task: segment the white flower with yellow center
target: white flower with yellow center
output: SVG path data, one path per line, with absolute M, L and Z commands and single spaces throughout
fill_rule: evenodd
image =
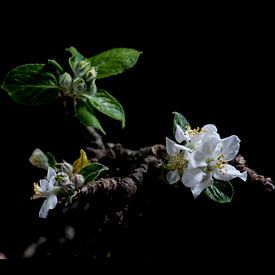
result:
M 60 189 L 60 187 L 55 186 L 56 182 L 56 173 L 54 169 L 50 167 L 48 169 L 47 178 L 39 181 L 39 185 L 36 183 L 34 183 L 34 193 L 35 193 L 32 199 L 42 198 L 46 198 L 42 205 L 40 210 L 39 213 L 39 217 L 44 218 L 46 218 L 50 209 L 54 209 L 56 207 L 57 203 L 57 198 L 56 194 Z
M 184 171 L 187 166 L 188 162 L 186 159 L 189 150 L 188 148 L 173 141 L 168 138 L 166 138 L 166 148 L 168 156 L 168 162 L 166 166 L 167 169 L 170 170 L 167 174 L 167 181 L 171 184 L 178 182 L 183 174 Z
M 176 143 L 168 139 L 166 140 L 167 152 L 177 152 L 180 150 L 184 158 L 185 164 L 182 168 L 181 173 L 177 176 L 175 171 L 168 172 L 167 179 L 171 184 L 171 174 L 175 182 L 180 179 L 185 186 L 191 188 L 194 197 L 199 196 L 203 190 L 210 186 L 214 183 L 214 179 L 224 181 L 228 181 L 234 178 L 238 177 L 245 181 L 247 177 L 247 172 L 242 173 L 233 166 L 227 163 L 234 159 L 239 150 L 240 144 L 240 140 L 237 136 L 233 135 L 222 140 L 217 132 L 217 128 L 213 125 L 209 124 L 200 129 L 198 128 L 194 130 L 188 129 L 184 131 L 177 125 L 175 136 L 178 143 L 184 142 L 184 146 Z M 169 159 L 168 162 L 168 169 L 173 170 L 169 166 Z

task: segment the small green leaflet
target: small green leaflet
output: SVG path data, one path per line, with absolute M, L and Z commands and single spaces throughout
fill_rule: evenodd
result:
M 81 173 L 84 177 L 86 182 L 89 181 L 93 181 L 104 171 L 109 170 L 108 167 L 105 166 L 99 163 L 93 163 L 89 164 L 80 170 L 80 175 Z
M 50 103 L 54 101 L 57 98 L 59 89 L 57 80 L 55 75 L 45 70 L 46 66 L 45 64 L 25 64 L 27 65 L 22 65 L 15 68 L 8 73 L 1 87 L 8 92 L 9 96 L 16 102 L 21 104 L 30 105 L 34 105 Z
M 96 117 L 92 106 L 86 102 L 85 99 L 79 98 L 77 101 L 76 110 L 76 114 L 78 118 L 85 126 L 89 126 L 99 130 L 104 134 L 106 134 L 97 118 Z
M 231 202 L 232 199 L 234 194 L 234 189 L 231 183 L 230 182 L 220 181 L 216 181 L 215 183 L 206 189 L 205 189 L 204 193 L 209 199 L 219 203 L 227 203 Z
M 54 156 L 49 152 L 47 152 L 46 155 L 48 158 L 48 163 L 50 167 L 54 168 L 56 166 L 57 162 Z
M 91 66 L 96 67 L 97 73 L 97 79 L 105 78 L 122 73 L 127 70 L 133 67 L 136 63 L 141 53 L 141 52 L 137 51 L 133 49 L 125 48 L 116 48 L 109 50 L 105 51 L 86 60 L 90 62 Z
M 51 68 L 54 68 L 58 75 L 59 76 L 64 73 L 64 70 L 61 66 L 57 61 L 53 59 L 49 59 L 48 62 L 49 65 L 53 67 Z
M 81 61 L 85 59 L 85 57 L 79 52 L 78 51 L 76 48 L 72 47 L 68 48 L 67 47 L 66 51 L 70 52 L 72 56 L 70 57 L 68 61 L 73 72 L 76 77 L 77 75 L 76 70 L 77 64 Z
M 95 108 L 99 111 L 108 116 L 112 118 L 121 122 L 122 124 L 122 128 L 126 127 L 125 126 L 125 114 L 123 108 L 119 102 L 111 95 L 106 91 L 104 90 L 97 90 L 96 94 L 88 99 L 88 102 Z
M 189 126 L 190 128 L 190 125 L 187 119 L 181 114 L 177 112 L 173 112 L 174 117 L 173 122 L 173 134 L 175 135 L 176 130 L 176 126 L 178 125 L 185 131 Z

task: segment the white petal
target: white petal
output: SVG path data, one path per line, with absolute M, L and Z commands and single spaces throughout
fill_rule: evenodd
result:
M 191 188 L 191 191 L 195 199 L 196 198 L 197 198 L 206 187 L 205 186 L 203 183 L 200 183 Z
M 170 171 L 168 172 L 166 177 L 167 181 L 171 184 L 173 184 L 179 181 L 180 179 L 179 173 L 176 169 L 175 171 Z
M 170 139 L 168 138 L 166 138 L 166 150 L 168 154 L 169 155 L 173 155 L 179 152 L 179 151 L 176 147 L 176 145 L 175 147 L 176 143 Z
M 191 188 L 192 193 L 194 197 L 195 198 L 199 196 L 203 190 L 210 186 L 214 183 L 214 181 L 211 174 L 207 174 L 201 183 L 198 184 Z
M 225 160 L 229 161 L 234 159 L 238 152 L 239 152 L 240 144 L 240 140 L 236 135 L 232 135 L 232 136 L 222 139 L 223 148 L 222 151 L 223 155 L 224 153 L 225 159 Z
M 42 218 L 47 218 L 49 210 L 55 208 L 57 203 L 57 196 L 53 194 L 49 196 L 43 203 L 39 212 L 39 217 Z
M 48 180 L 44 179 L 41 179 L 39 182 L 40 186 L 40 190 L 38 190 L 44 192 L 48 190 L 48 183 L 49 185 Z
M 55 170 L 51 167 L 49 167 L 48 170 L 47 176 L 47 180 L 50 181 L 50 179 L 55 177 L 56 175 L 56 174 Z
M 190 151 L 190 149 L 182 145 L 180 145 L 168 138 L 166 138 L 166 150 L 169 156 L 170 155 L 174 155 L 180 152 L 181 151 L 188 151 L 186 150 Z
M 55 179 L 53 178 L 52 177 L 50 181 L 44 179 L 40 180 L 40 185 L 43 193 L 44 192 L 50 192 L 54 189 L 54 185 Z
M 57 203 L 57 196 L 54 194 L 53 194 L 49 196 L 48 200 L 49 202 L 48 201 L 49 207 L 49 209 L 54 209 L 56 207 Z
M 227 181 L 232 179 L 238 177 L 244 181 L 246 181 L 247 177 L 247 173 L 246 171 L 242 173 L 234 167 L 231 165 L 227 164 L 227 166 L 226 164 L 223 170 L 222 168 L 222 172 L 220 169 L 215 169 L 214 174 L 213 173 L 214 178 L 219 179 L 217 180 Z
M 189 155 L 185 158 L 188 160 L 188 169 L 201 168 L 206 167 L 207 165 L 205 156 L 200 152 L 198 151 L 194 151 L 194 152 L 187 154 Z
M 221 156 L 223 148 L 223 144 L 220 142 L 219 142 L 213 151 L 212 155 L 212 159 L 218 160 L 216 159 Z
M 182 143 L 184 141 L 189 141 L 189 139 L 187 135 L 185 135 L 184 131 L 182 129 L 179 125 L 176 125 L 176 129 L 175 138 L 178 143 Z
M 46 199 L 43 203 L 39 212 L 39 217 L 42 218 L 47 218 L 48 212 L 49 211 L 48 204 L 48 199 Z
M 56 182 L 55 177 L 52 177 L 49 182 L 48 185 L 48 192 L 51 192 L 55 187 Z
M 217 133 L 217 129 L 215 125 L 211 124 L 208 124 L 204 126 L 203 125 L 202 129 L 209 133 Z
M 187 187 L 193 187 L 198 184 L 202 181 L 205 174 L 201 169 L 197 168 L 195 169 L 185 169 L 181 180 L 183 184 Z
M 215 125 L 209 124 L 202 127 L 202 131 L 203 130 L 199 135 L 200 139 L 204 141 L 208 140 L 209 139 L 213 139 L 213 138 L 221 140 L 220 139 L 220 137 L 218 133 L 217 134 L 217 129 Z
M 220 144 L 220 139 L 216 137 L 212 137 L 204 141 L 203 142 L 200 150 L 203 155 L 204 155 L 205 159 L 211 158 L 215 158 L 220 152 L 217 151 L 221 151 L 222 146 Z
M 187 147 L 182 145 L 177 144 L 175 145 L 177 149 L 177 150 L 182 151 L 186 151 L 190 152 L 193 150 Z

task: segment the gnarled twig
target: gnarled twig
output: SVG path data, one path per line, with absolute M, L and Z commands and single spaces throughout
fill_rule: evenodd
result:
M 271 191 L 275 190 L 275 187 L 271 178 L 270 177 L 266 177 L 262 175 L 260 175 L 254 170 L 253 170 L 246 165 L 246 161 L 242 155 L 238 155 L 235 159 L 235 164 L 236 168 L 240 170 L 242 172 L 247 171 L 248 175 L 249 178 L 251 182 L 257 184 L 261 184 L 264 188 L 265 191 Z
M 142 148 L 140 151 L 134 151 L 127 149 L 120 150 L 120 153 L 133 156 L 141 155 L 145 155 L 145 157 L 139 165 L 129 176 L 123 177 L 102 178 L 98 180 L 88 183 L 78 192 L 81 194 L 95 194 L 96 192 L 103 191 L 110 192 L 120 190 L 124 192 L 130 198 L 136 191 L 138 186 L 142 184 L 145 176 L 150 171 L 150 167 L 151 168 L 157 169 L 161 167 L 162 163 L 161 157 L 164 152 L 165 148 L 163 145 L 158 144 L 151 147 Z M 121 155 L 115 154 L 116 157 L 121 157 Z

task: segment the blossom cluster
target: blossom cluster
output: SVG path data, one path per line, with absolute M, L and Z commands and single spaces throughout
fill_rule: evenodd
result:
M 235 135 L 222 139 L 218 133 L 215 125 L 209 124 L 202 127 L 203 128 L 192 129 L 188 126 L 183 129 L 178 125 L 176 125 L 175 137 L 176 142 L 166 137 L 166 148 L 168 156 L 168 161 L 166 167 L 169 171 L 167 174 L 167 181 L 171 184 L 181 181 L 185 186 L 190 188 L 194 197 L 198 197 L 205 189 L 213 185 L 215 180 L 222 181 L 228 181 L 234 178 L 238 177 L 246 182 L 247 176 L 247 172 L 242 173 L 233 166 L 228 163 L 236 157 L 240 147 L 240 139 Z
M 84 149 L 80 151 L 80 156 L 72 165 L 64 160 L 62 163 L 50 163 L 49 158 L 39 149 L 35 149 L 30 159 L 30 161 L 33 165 L 47 170 L 47 175 L 46 179 L 41 179 L 39 183 L 34 183 L 34 195 L 31 199 L 44 198 L 45 199 L 39 212 L 39 217 L 44 218 L 48 217 L 48 212 L 56 207 L 58 201 L 57 196 L 59 195 L 62 200 L 66 200 L 70 202 L 77 193 L 78 190 L 88 181 L 93 180 L 103 171 L 109 169 L 106 167 L 98 163 L 89 163 Z

